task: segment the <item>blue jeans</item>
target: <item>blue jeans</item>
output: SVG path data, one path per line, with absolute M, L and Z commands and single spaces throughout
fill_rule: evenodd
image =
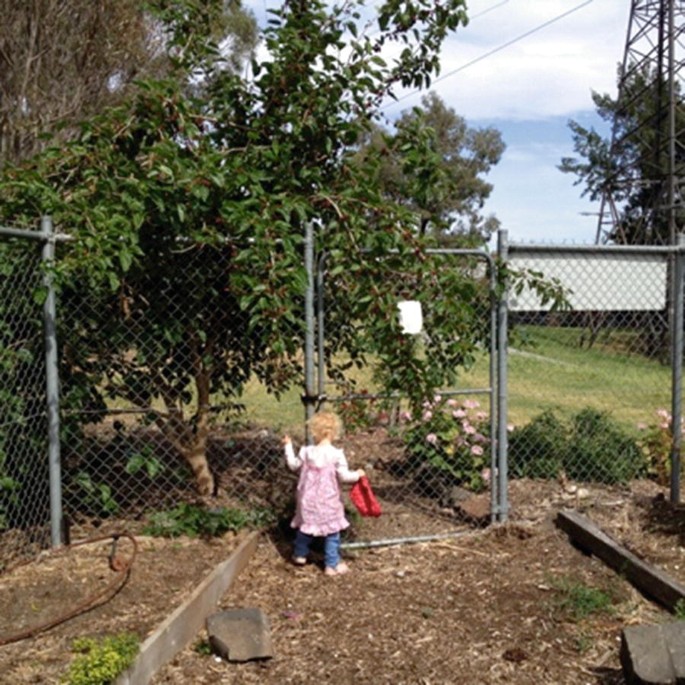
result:
M 340 547 L 341 537 L 339 532 L 324 536 L 324 563 L 326 567 L 332 568 L 336 568 L 340 562 Z M 294 556 L 305 558 L 308 556 L 310 548 L 315 536 L 310 535 L 302 532 L 298 529 L 296 533 L 294 544 Z

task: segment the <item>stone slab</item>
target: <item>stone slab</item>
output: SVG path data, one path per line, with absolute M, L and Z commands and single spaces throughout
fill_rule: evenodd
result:
M 659 625 L 629 626 L 622 631 L 620 653 L 620 659 L 627 685 L 685 685 L 685 621 L 678 621 Z
M 207 617 L 206 624 L 210 644 L 215 653 L 227 660 L 233 662 L 241 662 L 258 659 L 273 658 L 273 651 L 269 621 L 267 616 L 258 608 L 239 608 L 221 611 Z

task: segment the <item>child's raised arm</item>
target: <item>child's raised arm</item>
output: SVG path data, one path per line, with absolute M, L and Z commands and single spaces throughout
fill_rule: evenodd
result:
M 291 437 L 287 434 L 283 436 L 282 441 L 284 448 L 286 459 L 286 463 L 290 470 L 296 471 L 301 467 L 302 461 L 295 455 Z

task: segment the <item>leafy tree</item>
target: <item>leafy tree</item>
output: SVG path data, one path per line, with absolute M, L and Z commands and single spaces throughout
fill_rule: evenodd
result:
M 101 411 L 107 398 L 129 397 L 150 409 L 150 415 L 192 465 L 200 492 L 209 493 L 216 487 L 205 460 L 212 397 L 238 397 L 247 378 L 255 374 L 276 394 L 299 380 L 304 329 L 301 313 L 307 278 L 303 261 L 304 224 L 315 222 L 318 250 L 326 250 L 338 297 L 329 312 L 336 335 L 325 350 L 331 361 L 344 349 L 358 362 L 368 353 L 381 354 L 387 385 L 410 391 L 417 402 L 471 358 L 483 336 L 464 312 L 475 287 L 467 276 L 442 269 L 424 258 L 422 237 L 413 230 L 414 212 L 400 202 L 390 202 L 378 180 L 378 155 L 353 164 L 350 153 L 378 114 L 380 104 L 396 85 L 424 87 L 438 68 L 438 51 L 445 36 L 466 20 L 463 1 L 389 0 L 377 8 L 379 34 L 363 34 L 360 2 L 329 8 L 322 1 L 292 2 L 275 12 L 264 37 L 270 58 L 254 65 L 248 81 L 222 66 L 219 48 L 201 28 L 207 16 L 200 3 L 181 2 L 164 6 L 175 32 L 169 42 L 178 49 L 173 78 L 145 80 L 125 102 L 84 124 L 73 143 L 48 149 L 28 164 L 7 170 L 0 185 L 2 219 L 27 222 L 46 211 L 72 239 L 55 267 L 61 294 L 82 316 L 61 334 L 65 340 L 61 362 L 67 402 Z M 417 283 L 432 288 L 438 326 L 428 342 L 421 344 L 398 331 L 395 294 L 382 287 L 385 272 L 397 273 L 399 266 Z M 386 62 L 381 55 L 397 44 L 399 57 Z M 202 87 L 187 88 L 190 75 L 202 75 Z M 153 400 L 161 400 L 164 410 L 152 410 Z
M 628 75 L 619 80 L 618 98 L 592 93 L 598 115 L 612 127 L 612 139 L 605 138 L 593 128 L 588 129 L 573 121 L 569 125 L 573 133 L 574 147 L 579 157 L 562 158 L 560 170 L 577 175 L 576 185 L 584 184 L 583 194 L 595 201 L 602 199 L 604 204 L 599 226 L 608 242 L 638 245 L 668 245 L 674 242 L 676 233 L 685 223 L 682 207 L 680 181 L 685 170 L 685 110 L 679 82 L 674 82 L 675 138 L 671 140 L 669 113 L 671 95 L 668 82 L 663 75 L 647 66 L 632 64 L 624 72 Z M 649 357 L 660 357 L 665 363 L 668 358 L 669 332 L 668 303 L 663 311 L 647 314 L 644 319 L 642 340 L 645 352 Z M 603 322 L 602 317 L 588 314 L 589 341 L 594 341 Z M 675 222 L 671 222 L 670 186 L 672 174 L 675 179 Z
M 7 161 L 21 160 L 44 148 L 47 143 L 44 134 L 53 133 L 64 139 L 75 133 L 74 124 L 123 99 L 136 79 L 167 74 L 171 66 L 170 59 L 181 57 L 182 47 L 168 51 L 165 36 L 171 22 L 180 21 L 177 2 L 125 0 L 35 0 L 28 2 L 6 0 L 2 4 L 2 22 L 0 26 L 0 167 Z M 248 57 L 256 42 L 256 25 L 253 17 L 235 1 L 226 2 L 188 3 L 203 9 L 207 17 L 202 28 L 230 43 L 231 66 L 236 67 Z
M 568 124 L 573 134 L 575 150 L 579 157 L 563 158 L 559 168 L 578 177 L 576 184 L 584 184 L 583 194 L 594 200 L 606 199 L 611 216 L 606 239 L 621 244 L 668 244 L 673 242 L 667 209 L 671 169 L 669 145 L 669 89 L 666 80 L 648 68 L 632 65 L 627 71 L 628 77 L 622 80 L 622 87 L 617 98 L 592 92 L 598 115 L 612 127 L 612 139 L 605 138 L 593 128 L 586 128 L 573 120 Z M 671 171 L 679 178 L 682 174 L 685 157 L 683 153 L 685 118 L 679 84 L 675 85 L 676 113 L 675 169 Z M 681 225 L 684 218 L 681 210 L 676 222 Z
M 390 133 L 379 127 L 371 131 L 368 141 L 359 154 L 363 157 L 370 147 L 381 154 L 380 179 L 386 194 L 396 202 L 404 204 L 415 212 L 419 234 L 438 237 L 441 243 L 453 243 L 478 245 L 486 242 L 499 225 L 494 216 L 482 217 L 481 210 L 493 187 L 482 178 L 500 159 L 505 147 L 499 132 L 495 128 L 473 129 L 433 92 L 423 98 L 421 106 L 404 112 L 395 125 L 395 133 Z

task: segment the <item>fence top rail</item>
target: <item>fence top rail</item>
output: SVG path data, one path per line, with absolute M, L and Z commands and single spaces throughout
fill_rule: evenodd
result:
M 685 245 L 652 246 L 626 245 L 568 245 L 509 243 L 508 248 L 509 253 L 529 253 L 533 252 L 542 253 L 581 253 L 602 255 L 611 254 L 619 255 L 624 254 L 661 255 L 685 254 Z
M 0 236 L 13 237 L 43 241 L 49 240 L 62 241 L 68 241 L 73 239 L 72 236 L 60 233 L 51 233 L 41 229 L 25 229 L 0 226 Z

